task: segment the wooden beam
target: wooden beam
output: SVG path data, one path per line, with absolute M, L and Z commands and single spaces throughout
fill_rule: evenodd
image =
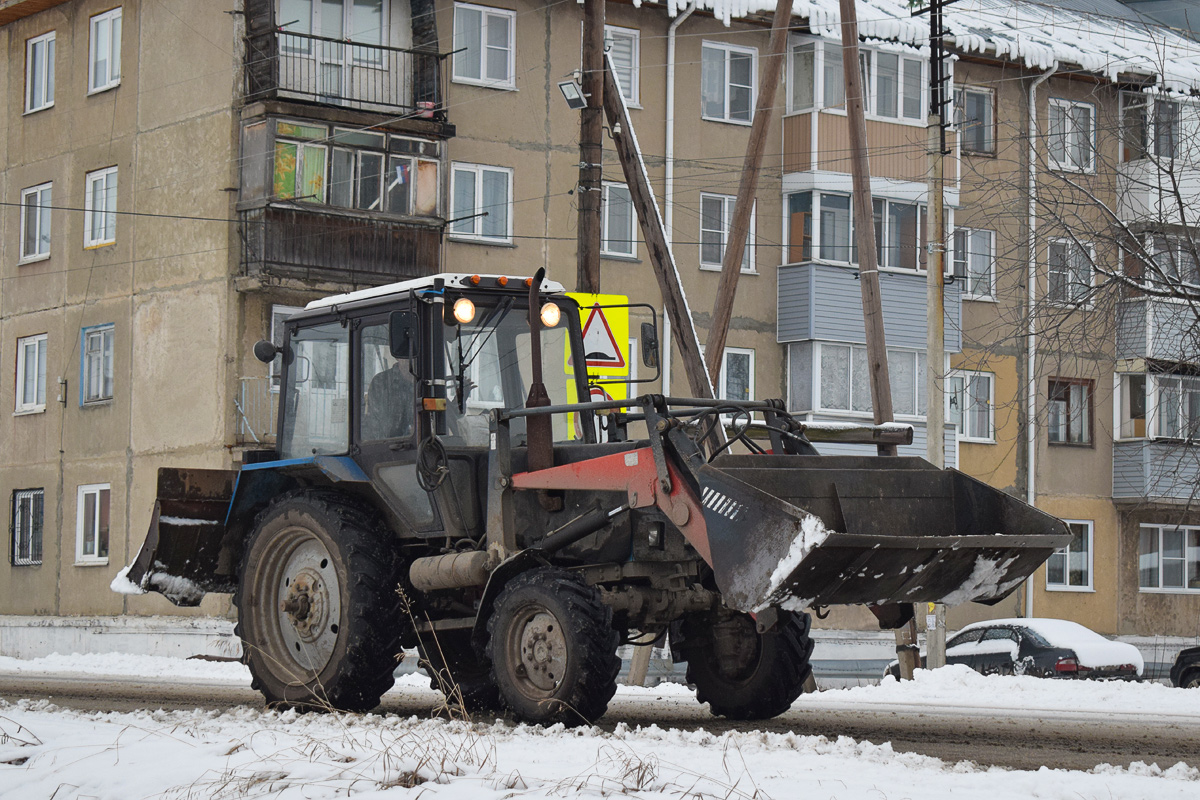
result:
M 580 138 L 580 160 L 578 189 L 577 272 L 576 288 L 580 293 L 596 294 L 600 292 L 600 263 L 601 215 L 604 99 L 606 94 L 604 75 L 605 69 L 604 36 L 605 12 L 605 0 L 586 0 L 584 7 L 582 61 L 582 88 L 587 104 L 581 111 Z

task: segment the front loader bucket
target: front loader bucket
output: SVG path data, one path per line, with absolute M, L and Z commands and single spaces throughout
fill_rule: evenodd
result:
M 127 574 L 128 581 L 144 590 L 160 592 L 178 606 L 197 606 L 207 591 L 231 591 L 231 568 L 219 562 L 226 517 L 238 472 L 232 470 L 183 469 L 159 468 L 157 495 L 147 538 Z
M 696 470 L 716 581 L 728 606 L 748 612 L 776 604 L 790 609 L 839 604 L 998 602 L 1038 568 L 1052 553 L 1070 540 L 1063 522 L 954 469 L 941 470 L 920 458 L 879 457 L 726 455 Z

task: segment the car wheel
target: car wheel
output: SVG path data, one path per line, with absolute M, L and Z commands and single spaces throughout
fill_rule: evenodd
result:
M 1200 689 L 1200 668 L 1193 668 L 1182 673 L 1179 686 L 1182 688 L 1193 689 Z

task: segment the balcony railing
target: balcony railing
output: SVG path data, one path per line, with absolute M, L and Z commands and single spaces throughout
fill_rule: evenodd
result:
M 239 212 L 242 244 L 242 273 L 248 275 L 299 279 L 312 282 L 360 285 L 380 285 L 433 274 L 438 270 L 441 241 L 441 226 L 436 224 L 424 225 L 402 221 L 332 212 L 321 206 L 310 208 L 274 205 Z
M 417 118 L 446 121 L 444 102 L 446 74 L 442 64 L 445 54 L 423 50 L 410 50 L 380 45 L 354 43 L 326 37 L 278 31 L 247 37 L 246 98 L 248 102 L 274 98 L 303 100 L 363 110 L 393 113 L 399 111 Z
M 276 436 L 276 427 L 278 407 L 278 389 L 273 387 L 271 378 L 254 377 L 241 378 L 237 398 L 235 402 L 236 430 L 238 441 L 243 444 L 255 443 L 259 444 L 274 443 Z

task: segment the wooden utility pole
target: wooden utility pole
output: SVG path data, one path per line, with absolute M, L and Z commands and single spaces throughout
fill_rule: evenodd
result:
M 772 117 L 781 71 L 792 9 L 792 0 L 777 0 L 770 41 L 764 62 L 759 91 L 727 242 L 706 347 L 706 359 L 709 376 L 714 384 L 718 383 L 730 320 L 748 234 L 768 130 Z
M 894 420 L 882 309 L 866 138 L 864 98 L 859 62 L 857 18 L 854 0 L 839 0 L 842 26 L 844 83 L 852 162 L 853 208 L 859 264 L 860 286 L 862 300 L 874 422 L 878 424 Z M 902 679 L 911 679 L 919 660 L 915 616 L 895 631 L 896 649 Z M 880 456 L 896 455 L 896 445 L 878 445 Z
M 944 388 L 942 372 L 944 361 L 944 282 L 946 246 L 944 203 L 944 157 L 946 150 L 944 115 L 946 103 L 945 90 L 948 77 L 944 68 L 942 17 L 943 0 L 932 0 L 930 7 L 930 98 L 928 127 L 929 155 L 929 202 L 930 226 L 927 271 L 927 459 L 940 469 L 945 465 L 944 440 Z M 927 665 L 931 669 L 945 665 L 945 604 L 931 604 L 926 619 Z
M 581 111 L 579 180 L 577 188 L 578 208 L 577 254 L 578 262 L 576 288 L 581 293 L 597 294 L 600 290 L 600 259 L 602 176 L 602 137 L 603 133 L 605 57 L 604 48 L 605 0 L 586 0 L 584 7 L 582 55 L 582 88 L 587 104 Z
M 664 306 L 682 361 L 691 394 L 699 398 L 714 398 L 713 385 L 706 371 L 699 341 L 671 248 L 666 238 L 664 225 L 657 206 L 627 107 L 618 90 L 611 59 L 606 54 L 604 76 L 604 108 L 625 178 L 638 218 L 649 257 L 663 298 Z M 717 425 L 717 432 L 723 439 L 724 429 Z

